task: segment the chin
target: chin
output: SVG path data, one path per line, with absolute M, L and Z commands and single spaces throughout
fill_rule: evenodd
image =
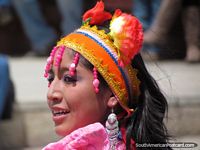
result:
M 61 126 L 56 126 L 55 129 L 55 133 L 58 135 L 63 137 L 71 133 L 72 131 L 71 130 L 67 130 L 67 129 Z

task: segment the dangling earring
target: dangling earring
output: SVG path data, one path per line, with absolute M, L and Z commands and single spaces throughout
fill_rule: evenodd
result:
M 113 111 L 113 107 L 110 115 L 109 115 L 107 120 L 106 123 L 106 130 L 109 138 L 110 144 L 110 150 L 115 150 L 116 148 L 116 146 L 118 142 L 118 137 L 120 133 L 119 130 L 117 117 L 115 113 Z

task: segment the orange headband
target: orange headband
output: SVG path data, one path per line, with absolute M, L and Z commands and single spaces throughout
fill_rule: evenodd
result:
M 108 84 L 117 99 L 122 107 L 126 110 L 129 116 L 133 111 L 133 109 L 128 107 L 128 101 L 138 97 L 140 93 L 140 87 L 139 89 L 140 82 L 137 77 L 137 70 L 131 67 L 131 62 L 135 55 L 138 53 L 143 41 L 143 35 L 142 26 L 138 19 L 131 15 L 124 13 L 123 14 L 120 10 L 116 10 L 113 16 L 109 13 L 104 11 L 104 5 L 102 1 L 97 2 L 96 6 L 90 10 L 89 10 L 83 15 L 83 19 L 84 23 L 80 28 L 60 40 L 57 45 L 53 50 L 48 60 L 45 71 L 45 77 L 47 77 L 48 70 L 50 68 L 57 48 L 61 46 L 60 53 L 64 52 L 65 46 L 79 53 L 89 61 L 95 67 L 105 80 Z M 98 30 L 96 25 L 100 25 L 107 20 L 111 19 L 112 18 L 109 29 L 111 31 L 107 33 L 103 30 Z M 62 55 L 63 54 L 59 54 L 58 64 Z
M 140 92 L 139 91 L 139 85 L 140 81 L 138 80 L 136 75 L 137 71 L 130 66 L 132 65 L 128 65 L 122 68 L 118 63 L 117 61 L 118 57 L 119 57 L 117 53 L 116 48 L 113 44 L 109 39 L 107 34 L 102 30 L 98 30 L 96 26 L 91 27 L 88 25 L 84 25 L 79 29 L 63 38 L 58 42 L 57 46 L 63 46 L 63 45 L 74 50 L 78 52 L 83 56 L 92 64 L 96 67 L 98 71 L 103 77 L 108 84 L 111 89 L 116 96 L 119 102 L 124 109 L 130 114 L 133 110 L 128 108 L 127 103 L 128 105 L 128 99 L 132 99 L 131 95 L 138 96 Z

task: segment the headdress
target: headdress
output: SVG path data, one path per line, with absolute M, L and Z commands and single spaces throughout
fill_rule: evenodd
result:
M 132 110 L 131 108 L 128 108 L 128 100 L 140 95 L 139 86 L 140 82 L 137 77 L 137 70 L 131 67 L 131 61 L 134 57 L 139 51 L 141 47 L 143 39 L 143 33 L 141 24 L 136 17 L 129 14 L 123 13 L 118 8 L 115 12 L 113 16 L 108 12 L 104 11 L 104 3 L 101 1 L 99 1 L 94 8 L 87 11 L 83 16 L 83 25 L 78 29 L 61 39 L 57 44 L 57 45 L 52 52 L 47 64 L 45 71 L 45 77 L 52 62 L 52 58 L 53 58 L 58 47 L 63 47 L 64 46 L 72 49 L 87 59 L 90 63 L 94 65 L 95 69 L 100 73 L 108 84 L 112 91 L 115 95 L 119 102 L 122 107 L 130 114 Z M 98 29 L 98 25 L 102 25 L 106 21 L 111 20 L 109 28 L 111 32 L 107 33 L 103 30 Z M 61 58 L 59 55 L 56 62 L 59 62 Z M 77 66 L 77 63 L 74 63 L 73 66 Z M 61 53 L 63 52 L 61 48 Z M 97 79 L 97 76 L 94 77 Z

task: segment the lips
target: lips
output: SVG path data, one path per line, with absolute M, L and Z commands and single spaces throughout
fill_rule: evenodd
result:
M 57 116 L 64 115 L 68 113 L 68 111 L 64 110 L 58 110 L 60 111 L 53 110 L 52 112 L 53 116 Z
M 67 116 L 69 112 L 69 111 L 64 109 L 58 108 L 52 108 L 52 114 L 53 114 L 52 118 L 56 125 L 61 124 Z

